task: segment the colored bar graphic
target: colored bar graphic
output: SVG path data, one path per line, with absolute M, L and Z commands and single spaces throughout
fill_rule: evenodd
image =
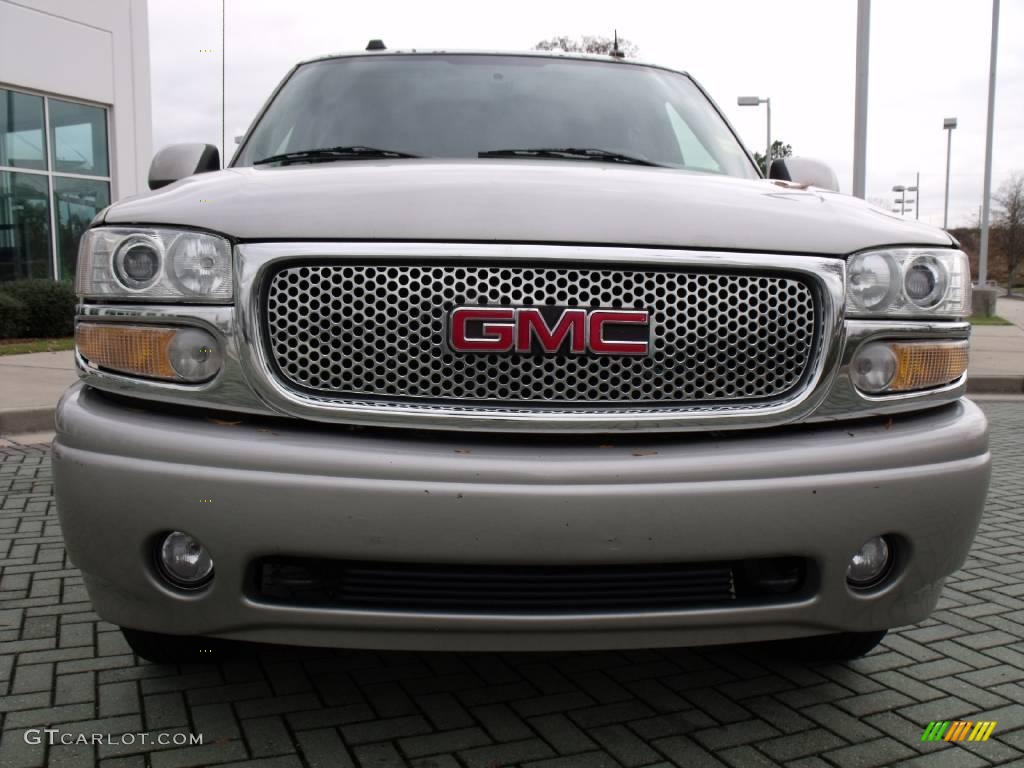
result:
M 924 730 L 920 741 L 934 742 L 939 741 L 956 742 L 965 740 L 978 742 L 987 741 L 991 735 L 997 723 L 996 721 L 931 721 Z
M 954 722 L 944 740 L 947 741 L 960 741 L 966 733 L 968 728 L 972 725 L 970 722 L 960 721 L 954 721 Z

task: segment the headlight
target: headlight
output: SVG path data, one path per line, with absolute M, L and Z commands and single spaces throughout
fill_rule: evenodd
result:
M 121 227 L 101 227 L 88 230 L 81 239 L 76 280 L 76 292 L 89 300 L 115 298 L 154 301 L 175 301 L 217 303 L 229 303 L 232 298 L 231 246 L 224 238 L 206 233 L 169 229 L 141 229 Z
M 970 313 L 970 277 L 967 256 L 961 251 L 945 249 L 895 248 L 856 254 L 849 259 L 847 266 L 848 299 L 847 315 L 857 317 L 967 317 Z

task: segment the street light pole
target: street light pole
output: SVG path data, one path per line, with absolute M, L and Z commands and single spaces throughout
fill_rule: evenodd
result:
M 1000 0 L 993 0 L 991 46 L 988 97 L 986 146 L 983 191 L 983 210 L 982 214 L 979 263 L 978 286 L 983 288 L 987 280 L 987 265 L 988 257 L 992 154 L 997 55 L 998 32 Z
M 945 188 L 943 229 L 948 229 L 948 211 L 949 197 L 950 175 L 951 147 L 951 142 L 952 130 L 957 127 L 957 118 L 945 118 L 943 127 L 947 132 L 947 152 L 946 165 Z
M 916 180 L 914 189 L 915 193 L 915 219 L 919 221 L 920 201 L 920 174 L 918 171 L 916 174 Z
M 901 197 L 894 202 L 900 204 L 900 213 L 902 217 L 905 213 L 905 206 L 906 198 L 905 200 L 906 187 L 902 185 L 896 185 L 892 187 L 892 191 L 900 193 Z
M 755 96 L 748 96 L 744 97 L 738 97 L 737 102 L 738 106 L 758 106 L 761 104 L 765 104 L 767 108 L 767 127 L 765 163 L 765 178 L 769 178 L 771 159 L 771 149 L 772 145 L 771 132 L 771 112 L 770 97 L 762 98 Z
M 870 0 L 858 0 L 857 21 L 855 93 L 854 157 L 853 162 L 853 195 L 864 200 L 866 193 L 866 153 L 867 131 L 869 42 L 870 34 Z

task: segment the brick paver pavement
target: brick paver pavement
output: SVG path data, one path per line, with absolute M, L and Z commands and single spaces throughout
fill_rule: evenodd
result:
M 1024 403 L 985 403 L 993 424 L 995 471 L 986 517 L 968 563 L 949 583 L 936 614 L 924 624 L 894 632 L 870 657 L 847 664 L 806 667 L 774 658 L 755 648 L 553 654 L 436 654 L 344 652 L 269 647 L 255 659 L 177 667 L 141 663 L 132 656 L 116 628 L 96 619 L 76 570 L 67 563 L 52 499 L 47 451 L 41 447 L 0 448 L 0 711 L 0 767 L 89 765 L 167 768 L 205 765 L 444 768 L 658 766 L 915 766 L 967 768 L 1024 761 Z M 993 737 L 986 743 L 921 743 L 922 729 L 930 720 L 998 720 Z M 25 729 L 50 727 L 64 734 L 146 734 L 151 743 L 49 745 L 25 743 Z M 203 734 L 203 745 L 153 744 L 183 734 Z

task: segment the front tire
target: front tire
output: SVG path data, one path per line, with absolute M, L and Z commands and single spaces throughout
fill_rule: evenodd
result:
M 122 627 L 121 630 L 127 642 L 135 654 L 151 662 L 168 664 L 207 661 L 213 662 L 223 660 L 230 645 L 222 641 L 201 636 L 179 635 L 170 635 Z

